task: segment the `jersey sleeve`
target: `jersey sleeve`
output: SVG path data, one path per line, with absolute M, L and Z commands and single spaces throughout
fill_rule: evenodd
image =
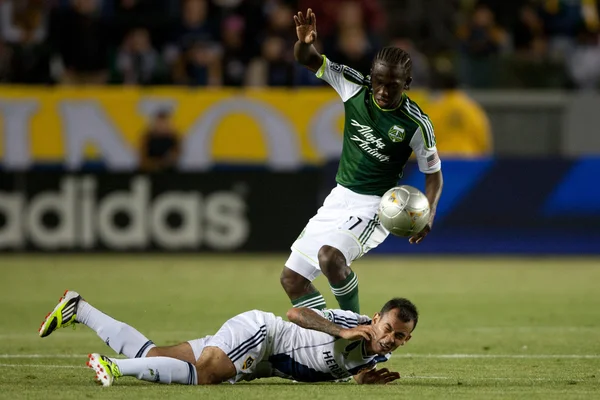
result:
M 361 73 L 347 66 L 330 61 L 325 55 L 322 55 L 323 59 L 323 63 L 316 73 L 317 77 L 325 81 L 334 88 L 344 102 L 356 95 L 363 88 L 364 77 Z
M 351 311 L 342 310 L 336 309 L 327 309 L 323 310 L 313 310 L 325 318 L 337 325 L 349 329 L 353 328 L 357 326 L 371 323 L 371 319 L 367 316 L 358 314 Z
M 410 146 L 415 154 L 419 169 L 422 173 L 431 174 L 441 170 L 441 163 L 435 143 L 435 137 L 431 126 L 427 126 L 424 133 L 424 129 L 420 126 L 413 136 L 410 142 Z

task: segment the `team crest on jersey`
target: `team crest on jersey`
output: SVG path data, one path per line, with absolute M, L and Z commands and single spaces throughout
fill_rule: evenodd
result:
M 248 369 L 252 366 L 254 362 L 254 358 L 253 358 L 250 356 L 248 356 L 244 362 L 242 366 L 242 369 Z
M 405 129 L 397 125 L 393 125 L 388 132 L 388 135 L 390 139 L 394 142 L 400 142 L 404 140 L 405 136 Z
M 337 63 L 333 62 L 330 61 L 329 66 L 332 71 L 340 73 L 343 69 L 343 66 Z

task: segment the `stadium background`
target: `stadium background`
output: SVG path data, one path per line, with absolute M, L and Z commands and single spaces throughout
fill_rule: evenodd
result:
M 285 251 L 333 184 L 333 174 L 340 149 L 343 109 L 334 92 L 293 62 L 293 11 L 311 4 L 305 1 L 95 1 L 43 1 L 1 2 L 0 81 L 5 82 L 0 94 L 2 177 L 0 184 L 0 247 L 4 250 L 116 250 Z M 600 253 L 600 190 L 594 179 L 600 173 L 598 5 L 595 1 L 523 1 L 508 5 L 496 1 L 425 2 L 407 1 L 337 1 L 312 6 L 319 17 L 319 48 L 330 57 L 367 73 L 370 61 L 379 46 L 392 43 L 411 51 L 415 81 L 411 94 L 432 117 L 444 166 L 445 186 L 434 231 L 424 246 L 412 246 L 392 237 L 376 253 Z M 150 206 L 165 192 L 186 191 L 197 196 L 191 211 L 167 201 L 153 223 L 139 221 L 149 205 L 117 205 L 96 216 L 98 209 L 68 210 L 62 200 L 71 195 L 75 205 L 83 192 L 58 192 L 70 174 L 84 174 L 97 183 L 93 202 L 103 204 L 103 198 L 118 189 L 131 191 L 133 179 L 141 173 L 148 181 Z M 156 114 L 163 115 L 167 141 L 155 137 L 152 150 L 144 150 L 147 132 L 159 130 Z M 423 180 L 410 164 L 403 182 L 423 188 Z M 206 209 L 205 197 L 216 191 L 232 195 Z M 92 221 L 85 244 L 78 240 L 81 219 Z M 232 244 L 211 245 L 201 238 L 214 236 Z M 156 238 L 152 227 L 166 231 L 167 241 Z M 439 7 L 441 13 L 427 14 L 426 7 Z M 208 214 L 219 208 L 222 219 Z M 153 151 L 161 154 L 153 159 L 144 154 Z
M 334 60 L 367 72 L 373 55 L 382 44 L 404 47 L 412 55 L 414 84 L 409 93 L 433 119 L 446 181 L 434 228 L 422 245 L 414 246 L 394 237 L 353 265 L 360 278 L 362 312 L 373 314 L 389 296 L 404 295 L 416 301 L 423 315 L 418 334 L 390 366 L 405 377 L 401 385 L 370 392 L 334 386 L 271 386 L 206 389 L 213 398 L 328 397 L 400 396 L 490 398 L 495 397 L 592 398 L 599 388 L 598 263 L 600 252 L 600 85 L 599 2 L 594 0 L 483 1 L 469 0 L 297 0 L 0 0 L 0 238 L 0 385 L 10 398 L 102 396 L 88 387 L 86 371 L 78 370 L 88 351 L 108 351 L 90 331 L 62 332 L 40 341 L 34 329 L 64 288 L 77 289 L 104 311 L 131 323 L 160 343 L 173 343 L 214 332 L 228 317 L 254 307 L 284 315 L 289 304 L 277 280 L 290 245 L 333 185 L 341 141 L 343 110 L 336 93 L 293 62 L 293 13 L 311 6 L 318 16 L 319 50 Z M 111 393 L 117 397 L 198 396 L 196 391 L 131 384 Z M 423 188 L 424 179 L 411 160 L 402 182 Z M 336 303 L 323 277 L 315 283 L 332 307 Z

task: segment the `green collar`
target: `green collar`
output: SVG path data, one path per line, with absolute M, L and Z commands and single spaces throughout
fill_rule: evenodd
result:
M 389 112 L 394 111 L 400 108 L 403 104 L 406 97 L 406 94 L 404 93 L 402 94 L 402 98 L 398 106 L 392 109 L 384 109 L 380 107 L 377 103 L 374 98 L 374 94 L 372 92 L 371 94 L 371 100 L 374 105 L 380 110 L 384 112 Z

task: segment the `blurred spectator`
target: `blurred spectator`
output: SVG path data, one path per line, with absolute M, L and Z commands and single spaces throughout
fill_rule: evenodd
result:
M 530 4 L 525 4 L 519 11 L 519 17 L 514 29 L 513 36 L 513 47 L 516 53 L 522 58 L 526 58 L 539 59 L 544 57 L 547 52 L 547 40 L 545 30 L 542 19 L 534 6 Z
M 490 9 L 484 5 L 478 5 L 475 9 L 472 14 L 471 20 L 459 28 L 458 35 L 461 42 L 460 63 L 461 61 L 460 77 L 462 81 L 473 87 L 491 87 L 494 76 L 494 56 L 498 56 L 506 47 L 507 39 L 507 35 L 503 28 L 496 24 L 494 15 Z
M 548 43 L 550 56 L 555 59 L 565 60 L 573 49 L 578 31 L 583 22 L 583 16 L 580 0 L 542 0 L 541 15 L 549 39 Z
M 413 41 L 408 38 L 396 38 L 391 40 L 391 45 L 400 48 L 409 53 L 412 61 L 412 79 L 411 88 L 417 89 L 431 86 L 431 74 L 429 62 L 426 56 L 416 48 Z
M 285 40 L 276 36 L 269 36 L 263 41 L 261 57 L 256 57 L 250 64 L 248 71 L 246 84 L 249 86 L 292 86 L 294 82 L 294 63 L 292 59 L 286 56 Z
M 0 82 L 4 83 L 11 82 L 10 69 L 10 65 L 11 61 L 12 53 L 9 47 L 0 39 Z
M 463 50 L 470 56 L 475 57 L 485 57 L 499 54 L 505 45 L 507 37 L 503 28 L 496 24 L 494 15 L 488 7 L 483 5 L 479 5 L 474 10 L 471 21 L 459 29 L 459 38 L 461 38 Z
M 154 117 L 150 127 L 143 136 L 140 148 L 140 169 L 146 172 L 168 171 L 176 168 L 180 153 L 180 141 L 177 132 L 172 125 L 170 112 L 166 110 L 160 110 Z
M 373 57 L 376 52 L 368 40 L 367 36 L 362 28 L 355 28 L 342 31 L 339 36 L 335 47 L 330 54 L 331 59 L 338 63 L 350 66 L 365 75 L 369 75 Z
M 14 83 L 50 83 L 50 52 L 46 44 L 47 28 L 47 15 L 46 10 L 41 0 L 26 0 L 18 2 L 13 0 L 0 3 L 0 25 L 2 29 L 2 38 L 7 44 L 6 52 L 8 64 L 6 73 L 9 80 Z
M 360 71 L 365 75 L 369 73 L 370 65 L 365 69 L 364 56 L 374 55 L 379 42 L 377 38 L 369 28 L 365 20 L 364 11 L 359 2 L 355 1 L 346 1 L 340 3 L 336 17 L 334 35 L 328 38 L 324 38 L 325 48 L 325 52 L 333 59 L 338 59 L 338 62 L 346 64 Z M 358 43 L 350 43 L 355 39 Z
M 379 1 L 371 0 L 323 0 L 319 1 L 307 0 L 299 0 L 296 8 L 304 13 L 308 8 L 312 8 L 318 19 L 319 34 L 323 40 L 335 33 L 336 22 L 344 23 L 343 19 L 349 14 L 340 13 L 346 3 L 355 3 L 360 6 L 361 14 L 361 26 L 365 29 L 376 34 L 382 34 L 386 24 L 386 17 L 382 6 Z
M 295 36 L 289 34 L 294 32 L 295 26 L 293 19 L 294 12 L 290 6 L 281 2 L 275 2 L 268 8 L 267 17 L 268 23 L 266 29 L 266 34 L 270 36 L 279 36 L 282 38 L 295 42 Z
M 200 42 L 205 43 L 217 43 L 219 39 L 218 30 L 218 22 L 214 19 L 209 19 L 209 9 L 207 0 L 182 0 L 181 18 L 174 31 L 174 38 L 173 43 L 181 52 L 191 48 Z
M 578 36 L 577 46 L 571 54 L 567 61 L 568 69 L 571 78 L 573 82 L 578 89 L 589 90 L 600 89 L 600 38 L 598 32 L 591 32 L 584 28 Z
M 492 155 L 492 135 L 489 120 L 484 110 L 463 91 L 458 88 L 457 77 L 443 60 L 438 68 L 436 89 L 440 90 L 433 98 L 432 102 L 427 106 L 427 111 L 435 128 L 438 150 L 441 155 L 461 157 L 479 157 Z
M 169 51 L 169 59 L 172 59 L 172 75 L 174 83 L 194 86 L 221 85 L 220 51 L 217 44 L 219 40 L 217 20 L 208 18 L 209 10 L 207 0 L 183 0 L 181 20 L 175 30 L 175 36 Z
M 223 76 L 223 86 L 236 86 L 238 87 L 243 85 L 247 68 L 251 55 L 250 49 L 244 45 L 245 22 L 241 16 L 234 15 L 227 18 L 223 24 L 222 38 L 223 54 L 221 61 Z
M 109 57 L 111 26 L 99 14 L 99 0 L 72 0 L 72 6 L 64 10 L 59 9 L 51 18 L 51 34 L 54 47 L 61 59 L 65 71 L 60 78 L 62 83 L 71 84 L 99 84 L 106 83 L 108 78 Z
M 220 51 L 215 45 L 203 42 L 197 42 L 186 48 L 184 53 L 179 56 L 173 67 L 173 71 L 172 75 L 174 83 L 179 84 L 193 86 L 217 86 L 221 85 L 222 79 L 222 72 L 220 62 Z
M 148 32 L 152 32 L 153 40 L 159 43 L 163 43 L 166 38 L 166 29 L 170 21 L 164 14 L 168 12 L 167 2 L 163 2 L 154 0 L 113 0 L 111 17 L 113 21 L 115 42 L 120 44 L 128 33 L 137 28 L 145 28 Z
M 163 72 L 163 67 L 161 59 L 158 53 L 152 46 L 149 33 L 146 29 L 139 28 L 131 31 L 126 37 L 118 53 L 116 61 L 116 70 L 119 82 L 126 84 L 139 84 L 146 85 L 160 82 L 160 77 Z

